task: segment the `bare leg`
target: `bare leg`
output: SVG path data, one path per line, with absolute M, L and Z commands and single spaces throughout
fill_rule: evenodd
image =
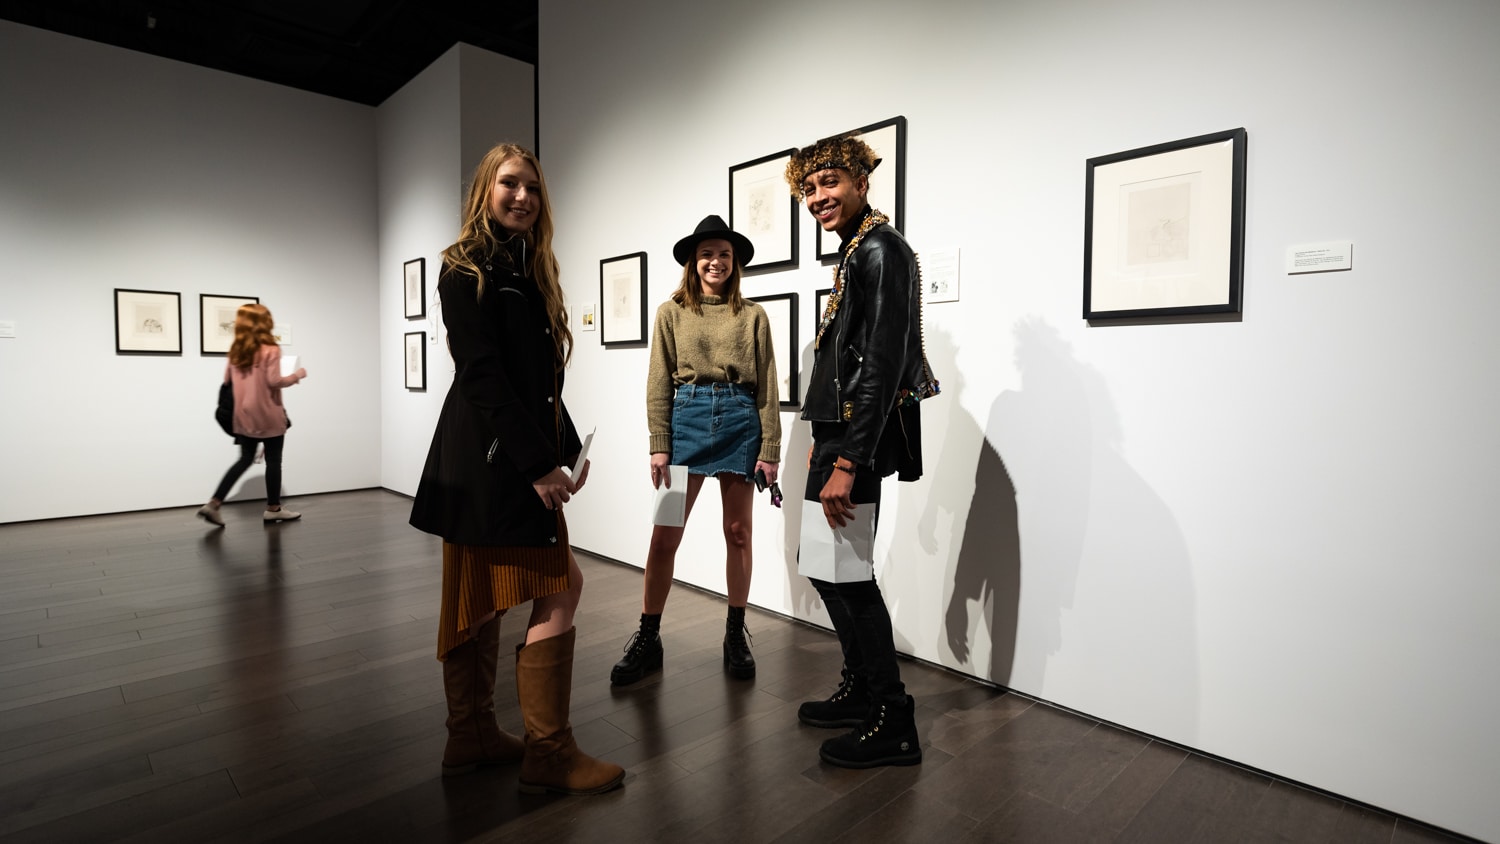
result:
M 723 515 L 723 529 L 726 546 L 726 579 L 728 603 L 732 607 L 743 607 L 747 605 L 752 573 L 752 514 L 755 487 L 740 475 L 727 473 L 719 476 Z
M 562 635 L 572 629 L 574 614 L 581 598 L 583 577 L 570 548 L 568 550 L 569 588 L 561 592 L 534 600 L 526 634 L 526 644 Z
M 675 568 L 675 556 L 682 540 L 685 527 L 656 526 L 653 530 L 645 566 L 643 613 L 659 615 L 663 612 L 671 586 Z M 689 475 L 684 523 L 691 511 L 705 479 L 703 475 Z

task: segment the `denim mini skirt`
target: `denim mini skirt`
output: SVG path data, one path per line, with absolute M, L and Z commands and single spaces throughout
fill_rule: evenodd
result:
M 672 464 L 687 466 L 689 473 L 711 476 L 727 472 L 752 477 L 760 445 L 760 423 L 753 390 L 745 385 L 722 383 L 678 385 L 675 391 L 672 418 Z

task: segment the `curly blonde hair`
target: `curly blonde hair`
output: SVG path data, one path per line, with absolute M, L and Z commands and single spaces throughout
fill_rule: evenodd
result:
M 828 169 L 843 169 L 855 176 L 868 175 L 879 162 L 873 149 L 855 134 L 848 134 L 821 140 L 800 149 L 792 155 L 783 175 L 792 194 L 800 199 L 803 194 L 803 182 L 809 174 Z

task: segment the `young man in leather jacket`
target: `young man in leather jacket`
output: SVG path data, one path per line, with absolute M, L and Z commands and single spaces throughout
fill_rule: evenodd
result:
M 819 502 L 831 531 L 858 519 L 877 519 L 882 478 L 898 472 L 901 481 L 917 480 L 922 470 L 919 405 L 920 387 L 929 383 L 922 354 L 919 279 L 916 257 L 901 234 L 867 200 L 870 175 L 879 162 L 870 147 L 856 137 L 823 139 L 794 153 L 786 170 L 786 181 L 824 231 L 840 235 L 842 249 L 828 308 L 822 316 L 815 344 L 815 360 L 801 417 L 811 423 L 813 441 L 805 500 Z M 821 759 L 836 766 L 859 768 L 920 763 L 921 751 L 914 720 L 914 702 L 901 682 L 889 613 L 872 571 L 867 579 L 839 584 L 810 577 L 828 611 L 843 650 L 843 682 L 828 700 L 805 702 L 798 711 L 801 722 L 817 727 L 854 727 L 853 731 L 822 743 Z

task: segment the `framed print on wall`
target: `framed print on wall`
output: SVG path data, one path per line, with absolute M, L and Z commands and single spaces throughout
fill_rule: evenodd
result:
M 227 354 L 234 339 L 236 315 L 240 306 L 259 302 L 258 297 L 200 294 L 200 354 L 207 356 L 223 356 Z
M 793 292 L 759 297 L 747 297 L 749 301 L 757 302 L 767 314 L 779 381 L 778 388 L 781 408 L 796 408 L 800 406 L 799 382 L 798 374 L 799 366 L 796 323 L 797 294 Z
M 420 257 L 403 263 L 404 299 L 404 311 L 406 319 L 415 319 L 425 317 L 425 258 Z
M 812 332 L 811 336 L 815 341 L 821 328 L 823 316 L 827 310 L 829 299 L 833 291 L 832 287 L 819 289 L 815 293 L 815 307 L 812 314 Z
M 729 168 L 730 228 L 748 238 L 754 247 L 754 262 L 743 266 L 746 271 L 765 271 L 792 268 L 798 266 L 797 210 L 798 202 L 788 189 L 784 176 L 786 167 L 795 149 L 789 149 Z
M 165 355 L 182 355 L 180 294 L 172 292 L 118 289 L 114 289 L 116 354 Z
M 404 334 L 404 360 L 405 388 L 411 391 L 426 391 L 426 331 L 417 331 Z
M 897 231 L 905 231 L 904 198 L 907 120 L 903 115 L 892 118 L 857 129 L 854 133 L 872 148 L 880 162 L 870 175 L 867 199 L 871 207 L 886 214 Z M 816 225 L 816 256 L 821 261 L 838 257 L 841 243 L 837 232 L 826 232 Z
M 646 343 L 646 306 L 647 263 L 645 252 L 637 252 L 600 261 L 600 307 L 598 312 L 602 346 L 610 346 Z
M 1088 320 L 1241 312 L 1244 241 L 1247 136 L 1244 127 L 1089 159 L 1086 170 L 1083 317 Z

